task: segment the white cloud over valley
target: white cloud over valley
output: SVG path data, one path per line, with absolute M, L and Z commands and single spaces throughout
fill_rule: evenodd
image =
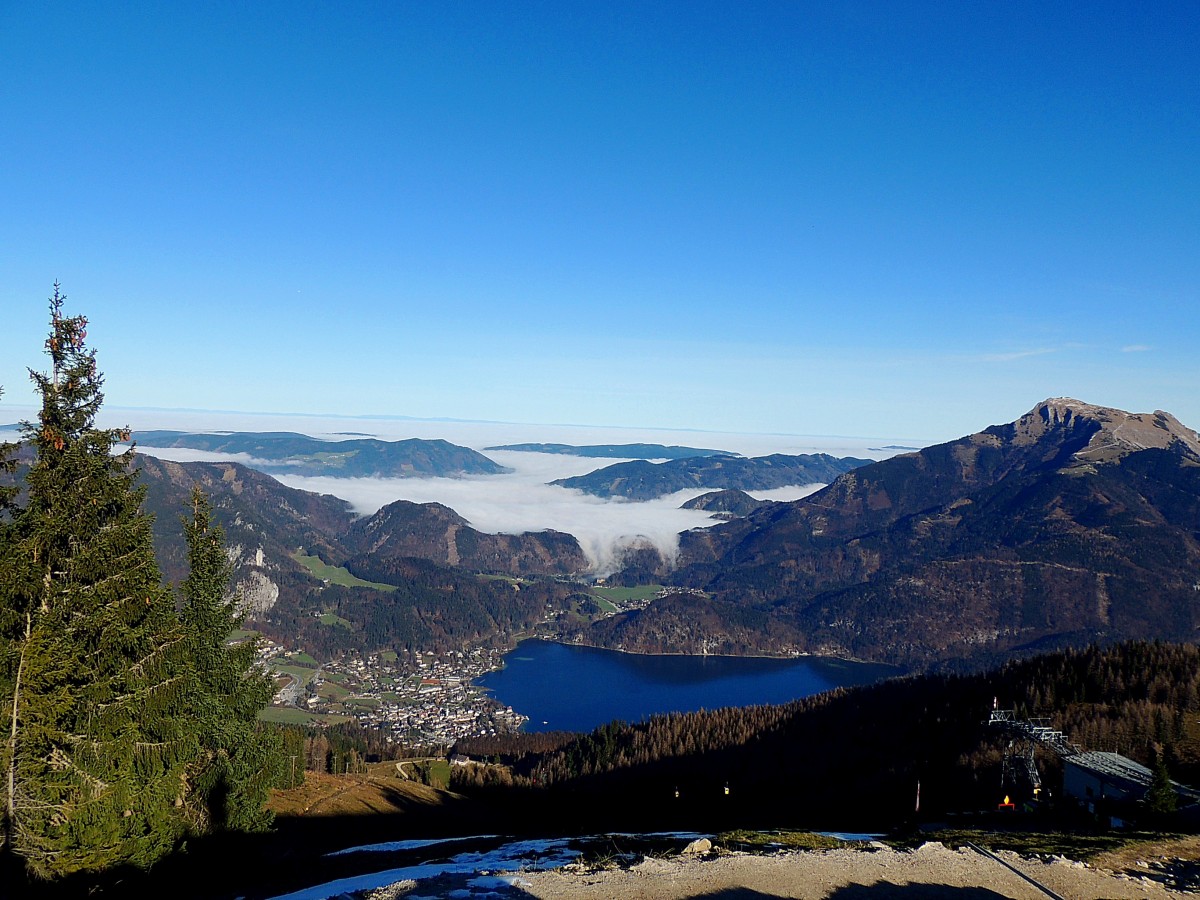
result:
M 573 534 L 599 573 L 610 572 L 617 566 L 624 548 L 648 540 L 670 559 L 678 551 L 678 532 L 715 524 L 706 512 L 678 508 L 704 490 L 683 491 L 647 502 L 604 499 L 546 483 L 557 478 L 583 474 L 613 461 L 534 453 L 496 452 L 489 455 L 515 471 L 504 475 L 451 478 L 358 479 L 282 475 L 278 479 L 291 487 L 344 497 L 364 516 L 399 498 L 419 503 L 437 502 L 453 508 L 478 530 L 490 533 L 518 533 L 551 529 Z
M 273 476 L 289 487 L 343 497 L 363 516 L 400 499 L 419 503 L 438 502 L 455 510 L 479 530 L 490 533 L 518 533 L 551 529 L 573 534 L 600 574 L 614 570 L 624 549 L 649 540 L 667 559 L 675 556 L 680 531 L 718 524 L 706 512 L 678 508 L 709 489 L 687 490 L 646 502 L 606 499 L 547 484 L 556 479 L 584 474 L 623 460 L 483 449 L 496 444 L 540 441 L 580 444 L 647 442 L 717 448 L 754 456 L 775 453 L 827 453 L 880 459 L 891 453 L 877 449 L 882 439 L 804 437 L 789 435 L 746 435 L 463 422 L 307 418 L 282 422 L 283 417 L 258 417 L 223 414 L 163 414 L 136 416 L 135 427 L 195 430 L 289 430 L 336 439 L 356 435 L 392 440 L 410 437 L 441 438 L 477 449 L 512 471 L 503 475 L 427 478 L 347 478 L 277 474 Z M 232 461 L 254 466 L 257 461 L 244 454 L 228 454 L 176 448 L 144 448 L 144 453 L 179 461 Z M 812 484 L 749 492 L 757 498 L 784 501 L 805 497 L 822 486 Z

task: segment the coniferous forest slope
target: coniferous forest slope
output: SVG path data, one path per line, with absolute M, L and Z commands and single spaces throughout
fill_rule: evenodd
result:
M 525 630 L 544 619 L 547 608 L 565 609 L 576 589 L 550 580 L 525 584 L 519 592 L 507 581 L 479 577 L 477 573 L 521 569 L 517 562 L 527 560 L 535 571 L 548 543 L 562 545 L 565 559 L 583 559 L 575 539 L 551 531 L 515 536 L 480 534 L 444 505 L 398 502 L 360 519 L 345 500 L 286 487 L 269 476 L 236 463 L 168 462 L 138 455 L 139 474 L 147 489 L 145 506 L 154 516 L 157 553 L 168 581 L 185 571 L 183 528 L 178 512 L 195 483 L 211 497 L 215 517 L 225 530 L 237 588 L 244 599 L 253 626 L 275 640 L 327 656 L 346 650 L 363 651 L 399 648 L 441 649 L 493 643 L 499 636 Z M 326 584 L 297 561 L 297 547 L 331 565 L 346 565 L 349 571 L 379 587 Z M 327 613 L 344 623 L 334 628 L 320 622 Z M 450 564 L 447 551 L 462 553 Z
M 347 533 L 346 542 L 355 551 L 346 563 L 347 568 L 365 578 L 372 578 L 385 573 L 397 558 L 418 557 L 444 565 L 460 567 L 472 571 L 515 576 L 585 574 L 591 565 L 573 535 L 551 530 L 518 534 L 488 534 L 471 528 L 466 520 L 449 507 L 435 503 L 420 504 L 402 500 L 384 506 L 371 516 L 357 522 Z
M 746 652 L 754 648 L 765 651 L 795 648 L 911 665 L 954 658 L 997 659 L 1011 652 L 1141 637 L 1192 640 L 1200 621 L 1200 438 L 1167 413 L 1132 414 L 1064 399 L 1046 401 L 1014 423 L 853 470 L 805 500 L 777 504 L 730 523 L 683 534 L 673 583 L 707 592 L 689 608 L 677 598 L 598 623 L 586 635 L 592 643 L 650 652 L 708 644 L 708 650 Z
M 473 644 L 491 644 L 541 623 L 548 614 L 586 601 L 579 586 L 536 576 L 568 574 L 586 568 L 587 560 L 573 536 L 552 531 L 496 536 L 472 529 L 452 510 L 437 503 L 419 504 L 397 501 L 366 517 L 359 517 L 345 500 L 287 487 L 268 475 L 232 462 L 171 462 L 135 453 L 132 458 L 145 493 L 143 508 L 152 516 L 155 552 L 165 583 L 177 583 L 188 574 L 182 510 L 188 509 L 193 485 L 200 486 L 211 499 L 214 519 L 225 531 L 234 584 L 253 628 L 285 645 L 301 647 L 322 655 L 398 648 L 457 649 Z M 376 586 L 327 583 L 301 564 L 301 555 L 340 567 Z M 15 471 L 10 477 L 0 473 L 0 484 L 22 485 L 33 451 L 23 444 L 14 453 Z M 481 575 L 535 576 L 520 587 Z M 337 616 L 339 628 L 321 623 L 321 615 Z
M 826 693 L 787 704 L 658 716 L 636 726 L 616 722 L 577 739 L 540 735 L 463 740 L 455 749 L 480 757 L 500 757 L 512 765 L 511 774 L 479 768 L 455 769 L 453 787 L 471 793 L 502 785 L 535 798 L 557 798 L 591 820 L 638 821 L 641 827 L 723 827 L 787 822 L 793 827 L 885 829 L 912 818 L 919 781 L 923 818 L 994 808 L 1007 792 L 1019 803 L 1031 799 L 1030 785 L 1002 780 L 1002 760 L 1012 736 L 986 725 L 993 702 L 1022 716 L 1044 716 L 1082 750 L 1119 750 L 1151 768 L 1161 759 L 1178 782 L 1200 783 L 1200 649 L 1193 645 L 1133 642 L 1111 647 L 1059 652 L 1012 662 L 990 672 L 968 675 L 923 675 Z M 1041 749 L 1035 759 L 1051 799 L 1061 795 L 1061 758 Z

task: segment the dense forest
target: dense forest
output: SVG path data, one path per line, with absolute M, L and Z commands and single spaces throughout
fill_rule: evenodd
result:
M 659 716 L 637 725 L 613 723 L 568 743 L 535 735 L 489 746 L 464 743 L 459 748 L 485 759 L 494 755 L 513 763 L 508 776 L 482 767 L 455 767 L 453 787 L 466 792 L 495 787 L 568 797 L 597 815 L 629 816 L 668 827 L 711 820 L 743 824 L 800 823 L 821 826 L 888 827 L 912 815 L 918 781 L 925 815 L 993 808 L 1008 788 L 1001 785 L 1001 760 L 1010 738 L 985 726 L 994 702 L 1023 716 L 1045 716 L 1084 749 L 1117 750 L 1149 766 L 1161 755 L 1174 779 L 1200 783 L 1200 693 L 1200 649 L 1192 645 L 1134 642 L 1111 647 L 1066 651 L 1010 663 L 981 675 L 918 675 L 867 687 L 837 690 L 789 704 Z M 1057 758 L 1039 752 L 1039 764 L 1049 785 L 1061 778 Z
M 538 581 L 515 586 L 504 580 L 483 578 L 415 558 L 393 558 L 374 568 L 360 570 L 357 574 L 397 586 L 391 591 L 329 584 L 319 591 L 311 591 L 276 606 L 254 624 L 265 635 L 286 644 L 302 646 L 316 655 L 329 658 L 346 651 L 369 652 L 381 649 L 440 650 L 506 641 L 508 635 L 527 630 L 544 620 L 548 610 L 564 609 L 579 588 L 552 581 Z M 317 616 L 330 611 L 348 623 L 350 627 L 328 627 Z

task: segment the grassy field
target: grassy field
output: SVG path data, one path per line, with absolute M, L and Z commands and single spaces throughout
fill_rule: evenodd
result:
M 317 691 L 319 697 L 336 702 L 342 701 L 350 695 L 350 691 L 340 685 L 330 682 L 323 682 Z
M 742 850 L 763 850 L 783 848 L 794 850 L 826 850 L 842 846 L 845 842 L 834 838 L 810 832 L 766 832 L 742 830 L 720 833 L 715 839 L 715 843 L 727 849 Z
M 994 851 L 1008 850 L 1025 855 L 1057 855 L 1076 860 L 1087 860 L 1118 852 L 1127 847 L 1141 847 L 1178 836 L 1149 832 L 1115 832 L 1096 834 L 1092 833 L 961 830 L 948 829 L 934 832 L 923 832 L 911 838 L 888 842 L 902 849 L 910 849 L 925 841 L 938 841 L 951 848 L 958 848 L 970 842 Z
M 632 587 L 593 587 L 592 589 L 597 598 L 603 600 L 609 600 L 617 603 L 635 600 L 643 600 L 652 598 L 664 587 L 661 585 L 645 585 Z
M 370 764 L 366 775 L 332 775 L 307 771 L 304 784 L 292 789 L 273 791 L 269 806 L 279 817 L 328 816 L 362 817 L 362 821 L 374 821 L 371 816 L 429 813 L 447 802 L 449 796 L 397 775 L 394 762 Z
M 317 578 L 346 587 L 365 587 L 377 590 L 391 592 L 397 590 L 396 586 L 362 580 L 354 576 L 342 567 L 334 567 L 325 563 L 318 557 L 305 554 L 300 550 L 292 554 L 293 559 L 305 567 Z
M 333 613 L 323 613 L 320 618 L 320 622 L 324 625 L 341 627 L 347 630 L 353 630 L 352 624 L 347 620 Z
M 284 665 L 274 664 L 273 669 L 277 672 L 289 675 L 296 679 L 302 684 L 307 685 L 317 671 L 315 667 L 308 667 L 297 664 Z
M 307 724 L 311 723 L 332 724 L 349 721 L 352 717 L 343 715 L 312 713 L 297 708 L 283 707 L 268 707 L 258 712 L 258 719 L 262 721 L 280 724 Z
M 448 789 L 450 774 L 450 765 L 447 759 L 441 758 L 427 758 L 418 760 L 405 761 L 401 763 L 407 775 L 415 781 L 440 790 Z
M 506 575 L 500 574 L 493 574 L 481 573 L 476 576 L 482 580 L 496 580 L 503 581 L 511 585 L 521 585 L 530 583 L 527 580 Z
M 619 611 L 619 607 L 615 605 L 612 601 L 603 596 L 596 594 L 594 598 L 597 604 L 605 613 L 615 613 Z

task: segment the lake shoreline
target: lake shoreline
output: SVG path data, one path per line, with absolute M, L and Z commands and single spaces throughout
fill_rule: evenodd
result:
M 847 688 L 903 676 L 905 670 L 890 665 L 807 654 L 790 656 L 695 654 L 646 654 L 538 637 L 525 639 L 504 656 L 504 667 L 474 679 L 473 685 L 528 720 L 522 730 L 531 733 L 551 730 L 587 733 L 609 721 L 642 722 L 655 715 L 735 707 L 781 705 L 839 688 Z
M 558 637 L 549 637 L 545 635 L 525 635 L 515 638 L 516 642 L 505 656 L 511 653 L 527 641 L 539 641 L 547 643 L 556 643 L 560 647 L 581 647 L 594 650 L 605 650 L 609 653 L 621 653 L 631 656 L 661 656 L 665 659 L 675 659 L 681 656 L 698 659 L 772 659 L 786 662 L 794 660 L 831 660 L 837 662 L 851 662 L 855 665 L 894 668 L 897 677 L 912 673 L 909 669 L 892 663 L 832 653 L 810 653 L 806 650 L 799 650 L 795 653 L 784 655 L 765 653 L 647 653 L 642 650 L 631 650 L 615 647 L 606 647 L 602 644 L 585 641 L 565 641 Z

